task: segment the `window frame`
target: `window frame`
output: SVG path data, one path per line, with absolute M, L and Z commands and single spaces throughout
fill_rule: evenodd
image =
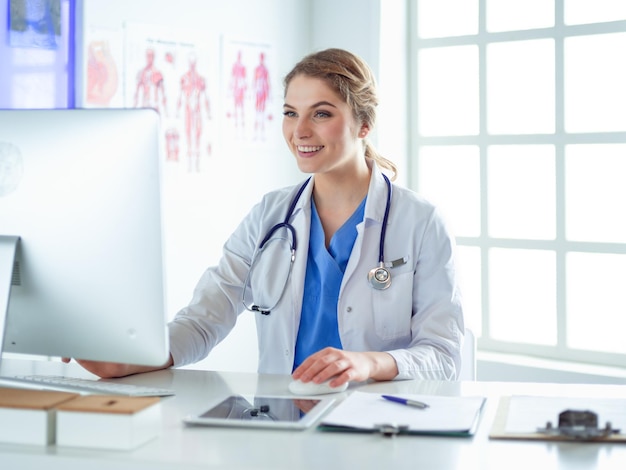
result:
M 457 245 L 464 247 L 475 247 L 480 250 L 481 286 L 481 326 L 470 325 L 478 338 L 478 349 L 491 352 L 520 354 L 556 360 L 623 367 L 626 362 L 626 354 L 575 349 L 567 346 L 566 274 L 566 257 L 569 252 L 626 254 L 626 243 L 586 242 L 567 240 L 565 233 L 565 158 L 566 146 L 572 144 L 626 144 L 626 132 L 566 133 L 564 123 L 564 42 L 570 37 L 626 32 L 626 20 L 590 24 L 564 25 L 564 0 L 555 0 L 555 22 L 553 27 L 519 31 L 491 32 L 486 31 L 486 0 L 478 0 L 478 34 L 437 38 L 418 38 L 418 0 L 409 0 L 408 9 L 409 102 L 409 134 L 418 136 L 408 141 L 409 155 L 415 156 L 408 161 L 409 185 L 416 191 L 420 191 L 418 176 L 420 164 L 420 149 L 424 146 L 442 146 L 473 145 L 479 148 L 480 174 L 480 235 L 475 237 L 456 236 Z M 545 144 L 552 145 L 555 150 L 556 178 L 556 237 L 552 240 L 493 238 L 488 235 L 488 177 L 487 170 L 488 148 L 492 145 L 528 145 Z M 555 54 L 555 132 L 550 134 L 492 135 L 487 132 L 487 44 L 532 39 L 553 39 Z M 546 250 L 556 254 L 556 303 L 557 337 L 555 346 L 544 346 L 535 344 L 501 341 L 490 336 L 490 317 L 497 313 L 489 311 L 489 252 L 490 248 L 512 248 Z M 478 47 L 479 99 L 479 131 L 477 135 L 452 136 L 419 136 L 418 69 L 419 51 L 425 48 L 473 45 Z M 601 330 L 606 325 L 597 325 Z

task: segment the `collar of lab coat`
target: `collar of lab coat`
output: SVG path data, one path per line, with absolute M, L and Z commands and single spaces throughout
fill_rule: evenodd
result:
M 364 219 L 367 224 L 368 220 L 382 223 L 384 216 L 386 207 L 388 192 L 388 188 L 381 171 L 377 164 L 372 161 L 371 164 L 371 177 L 368 192 L 368 196 L 365 208 Z

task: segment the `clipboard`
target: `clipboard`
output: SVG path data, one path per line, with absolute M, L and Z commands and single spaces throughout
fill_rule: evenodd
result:
M 626 442 L 626 399 L 614 398 L 554 397 L 513 395 L 500 398 L 497 410 L 489 436 L 490 439 L 530 440 L 621 443 Z M 587 432 L 579 426 L 574 433 L 570 432 L 570 427 L 561 425 L 561 415 L 573 412 L 580 415 L 594 414 L 597 418 L 597 427 L 587 427 L 593 432 Z
M 428 408 L 420 409 L 386 400 L 379 394 L 366 392 L 354 391 L 326 415 L 318 425 L 318 429 L 324 431 L 365 432 L 377 432 L 386 436 L 393 436 L 398 434 L 467 437 L 474 435 L 478 425 L 485 398 L 478 396 L 467 397 L 402 394 L 403 398 L 419 401 L 428 404 Z

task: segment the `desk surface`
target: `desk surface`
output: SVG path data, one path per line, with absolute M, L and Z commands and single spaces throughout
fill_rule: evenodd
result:
M 480 382 L 400 381 L 352 385 L 341 397 L 355 389 L 371 392 L 459 395 L 481 395 L 487 397 L 477 434 L 472 437 L 399 436 L 390 438 L 375 434 L 323 432 L 314 428 L 303 431 L 258 430 L 200 427 L 187 427 L 181 422 L 184 416 L 204 409 L 232 393 L 251 394 L 287 394 L 288 376 L 182 370 L 167 370 L 119 379 L 126 383 L 172 388 L 177 392 L 177 396 L 164 399 L 162 406 L 163 417 L 161 436 L 132 451 L 110 451 L 0 444 L 0 467 L 26 469 L 143 469 L 159 470 L 166 469 L 323 469 L 327 470 L 368 469 L 494 469 L 581 469 L 624 470 L 626 460 L 626 444 L 490 440 L 489 435 L 500 397 L 515 394 L 551 396 L 626 397 L 626 385 L 580 385 Z M 76 364 L 4 359 L 0 373 L 4 375 L 31 374 L 86 375 Z

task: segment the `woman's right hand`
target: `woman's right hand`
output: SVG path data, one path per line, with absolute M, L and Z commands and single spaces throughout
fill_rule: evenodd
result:
M 94 361 L 75 359 L 76 362 L 88 371 L 102 378 L 113 378 L 122 377 L 135 374 L 153 371 L 169 368 L 173 365 L 173 358 L 170 356 L 167 362 L 161 366 L 145 366 L 120 363 Z M 63 357 L 62 361 L 66 363 L 70 362 L 72 358 Z

